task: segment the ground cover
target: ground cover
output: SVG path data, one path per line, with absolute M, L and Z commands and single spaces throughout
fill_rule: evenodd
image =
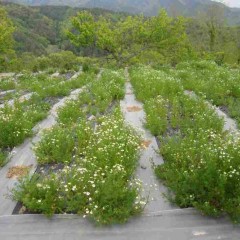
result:
M 173 70 L 172 73 L 181 79 L 182 82 L 185 89 L 193 91 L 200 96 L 204 97 L 215 105 L 219 106 L 221 110 L 222 110 L 231 117 L 235 119 L 240 125 L 240 74 L 239 69 L 232 69 L 226 66 L 218 66 L 216 63 L 207 61 L 202 61 L 200 62 L 196 62 L 182 63 L 177 66 L 176 70 Z
M 134 87 L 137 98 L 144 102 L 144 108 L 146 112 L 146 125 L 155 136 L 157 136 L 160 142 L 160 151 L 164 158 L 165 162 L 162 166 L 155 166 L 155 171 L 158 177 L 172 190 L 172 194 L 168 195 L 168 199 L 182 207 L 195 207 L 203 212 L 204 214 L 218 216 L 226 213 L 235 221 L 239 221 L 240 213 L 239 191 L 240 179 L 239 155 L 240 153 L 240 141 L 238 137 L 234 137 L 227 132 L 223 132 L 223 120 L 219 118 L 203 99 L 194 99 L 184 94 L 182 82 L 171 73 L 170 74 L 165 71 L 158 71 L 144 67 L 134 68 L 130 71 L 131 80 Z
M 77 100 L 68 102 L 65 106 L 60 109 L 58 113 L 58 124 L 44 133 L 42 139 L 35 147 L 35 151 L 39 164 L 39 171 L 31 178 L 24 178 L 13 192 L 13 198 L 21 202 L 28 211 L 39 213 L 43 213 L 50 216 L 55 213 L 77 213 L 102 224 L 119 223 L 127 221 L 130 216 L 141 213 L 144 203 L 139 196 L 140 189 L 140 185 L 139 181 L 133 178 L 139 155 L 140 139 L 134 130 L 125 125 L 123 117 L 120 112 L 119 105 L 119 100 L 124 97 L 124 85 L 125 81 L 123 71 L 118 71 L 104 70 L 101 77 L 97 80 L 91 82 L 79 96 Z

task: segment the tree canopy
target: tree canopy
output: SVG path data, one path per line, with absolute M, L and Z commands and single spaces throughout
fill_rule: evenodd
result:
M 6 53 L 12 48 L 13 44 L 13 40 L 12 36 L 14 29 L 13 25 L 11 21 L 8 17 L 6 11 L 2 8 L 0 8 L 0 55 Z
M 90 12 L 84 11 L 79 12 L 76 16 L 71 18 L 71 26 L 67 31 L 67 35 L 73 44 L 77 46 L 96 48 L 102 51 L 108 58 L 112 58 L 121 64 L 136 56 L 140 55 L 144 51 L 154 50 L 157 51 L 164 52 L 168 49 L 173 49 L 180 48 L 187 45 L 187 36 L 185 30 L 185 22 L 184 18 L 172 18 L 168 16 L 165 10 L 161 10 L 158 15 L 159 16 L 146 18 L 143 16 L 130 16 L 123 18 L 118 21 L 113 21 L 110 18 L 102 16 L 95 20 L 94 17 Z

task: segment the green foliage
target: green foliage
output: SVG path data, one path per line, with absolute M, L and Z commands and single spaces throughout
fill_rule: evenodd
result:
M 11 79 L 13 78 L 3 78 L 5 79 L 0 79 L 0 90 L 3 91 L 11 90 L 15 89 L 16 85 L 16 83 Z
M 193 47 L 198 53 L 199 57 L 208 60 L 212 60 L 220 65 L 224 63 L 233 64 L 239 64 L 239 52 L 240 54 L 239 47 L 239 26 L 229 26 L 226 22 L 226 16 L 227 14 L 226 9 L 220 6 L 213 4 L 208 7 L 205 12 L 203 11 L 195 18 L 193 18 L 188 21 L 187 30 L 189 38 Z
M 173 65 L 185 60 L 202 58 L 215 61 L 219 64 L 225 63 L 234 64 L 239 64 L 240 60 L 239 39 L 239 27 L 226 25 L 223 18 L 230 13 L 224 15 L 224 9 L 218 5 L 213 5 L 205 6 L 200 12 L 199 16 L 187 19 L 182 17 L 172 18 L 167 15 L 165 11 L 161 11 L 160 15 L 155 14 L 155 17 L 129 16 L 125 13 L 117 13 L 101 9 L 92 9 L 78 13 L 79 9 L 62 6 L 51 6 L 31 7 L 0 3 L 5 8 L 15 27 L 14 37 L 15 43 L 15 49 L 20 58 L 16 60 L 16 56 L 12 53 L 8 52 L 8 56 L 3 59 L 5 63 L 4 68 L 10 71 L 20 71 L 23 67 L 36 71 L 39 69 L 35 63 L 35 59 L 30 60 L 29 55 L 47 55 L 61 51 L 71 51 L 78 55 L 87 56 L 98 56 L 107 58 L 108 65 L 129 63 L 166 64 L 170 63 Z M 42 60 L 45 67 L 51 62 L 43 58 Z M 186 14 L 185 9 L 178 9 L 182 15 Z M 172 9 L 167 8 L 168 12 L 172 12 Z M 235 16 L 230 21 L 236 21 Z M 187 31 L 184 30 L 187 24 Z M 70 38 L 74 44 L 70 43 Z M 69 37 L 66 36 L 66 30 Z
M 123 120 L 119 116 L 115 117 L 111 116 L 103 119 L 96 134 L 92 133 L 88 143 L 85 149 L 84 159 L 79 159 L 70 167 L 66 166 L 64 169 L 45 177 L 36 175 L 30 182 L 28 179 L 22 180 L 18 188 L 14 190 L 14 199 L 22 201 L 27 208 L 35 212 L 41 212 L 47 215 L 51 215 L 55 213 L 71 212 L 81 214 L 89 217 L 102 224 L 117 223 L 125 222 L 130 216 L 141 211 L 141 203 L 135 203 L 138 194 L 139 186 L 135 184 L 130 184 L 129 178 L 133 172 L 137 155 L 138 141 L 129 129 L 124 126 Z M 91 131 L 88 127 L 85 131 Z M 104 150 L 100 149 L 104 146 Z
M 94 42 L 94 38 L 95 38 L 94 34 L 95 28 L 95 23 L 94 18 L 92 14 L 86 11 L 82 11 L 81 13 L 79 12 L 76 17 L 73 17 L 72 20 L 72 24 L 76 31 L 79 31 L 78 34 L 74 34 L 70 32 L 67 32 L 67 34 L 70 39 L 75 45 L 80 46 L 85 46 L 92 45 Z
M 157 175 L 174 191 L 175 195 L 173 201 L 182 207 L 187 207 L 194 206 L 203 212 L 208 215 L 218 216 L 225 212 L 229 214 L 234 221 L 239 221 L 240 210 L 239 207 L 239 182 L 240 184 L 239 161 L 238 156 L 240 152 L 239 146 L 239 140 L 234 140 L 228 135 L 224 139 L 222 135 L 212 131 L 201 130 L 198 132 L 190 132 L 185 138 L 179 137 L 166 139 L 162 144 L 161 151 L 166 160 L 165 164 L 156 169 Z
M 5 107 L 0 109 L 0 129 L 1 127 L 0 136 L 0 148 L 4 148 L 11 147 L 11 148 L 23 142 L 25 138 L 30 136 L 32 133 L 32 129 L 38 121 L 46 116 L 46 109 L 45 113 L 42 107 L 43 105 L 39 103 L 34 103 L 27 105 L 25 103 L 21 104 L 16 102 L 14 106 L 5 105 Z
M 8 17 L 6 12 L 4 9 L 0 8 L 0 19 L 1 23 L 0 28 L 0 54 L 6 53 L 11 49 L 13 45 L 13 41 L 12 36 L 14 29 L 13 25 L 11 21 Z
M 37 145 L 35 150 L 38 161 L 40 164 L 51 163 L 57 163 L 55 162 L 62 163 L 67 163 L 71 162 L 72 158 L 72 153 L 75 144 L 73 134 L 71 129 L 66 128 L 63 126 L 56 126 L 50 130 L 46 131 L 42 138 L 40 143 Z
M 12 34 L 13 36 L 14 28 L 12 22 L 7 15 L 7 12 L 2 8 L 0 8 L 0 51 L 0 71 L 2 71 L 4 67 L 6 67 L 9 63 L 10 59 L 9 58 L 13 52 L 12 50 L 13 46 L 13 39 Z
M 164 100 L 161 96 L 157 96 L 155 99 L 151 98 L 145 102 L 144 108 L 147 114 L 146 117 L 146 126 L 151 132 L 154 136 L 165 133 L 167 129 L 168 123 L 167 117 L 168 119 L 168 114 L 167 110 L 168 104 L 165 99 Z
M 205 101 L 200 98 L 186 96 L 183 91 L 182 85 L 190 87 L 194 90 L 207 85 L 206 89 L 209 93 L 214 94 L 224 93 L 225 86 L 231 86 L 232 80 L 236 83 L 236 79 L 232 77 L 232 79 L 227 81 L 222 81 L 215 76 L 216 72 L 225 80 L 226 69 L 219 71 L 219 67 L 214 63 L 210 62 L 195 62 L 193 63 L 182 63 L 175 69 L 166 71 L 165 73 L 147 68 L 133 68 L 130 73 L 132 82 L 137 95 L 140 99 L 144 99 L 144 106 L 146 113 L 146 126 L 150 129 L 152 133 L 158 136 L 161 146 L 160 151 L 163 156 L 165 163 L 155 168 L 156 175 L 173 191 L 167 197 L 173 202 L 177 204 L 181 207 L 195 207 L 206 215 L 219 216 L 226 213 L 231 217 L 234 222 L 239 222 L 240 210 L 239 194 L 240 176 L 239 160 L 238 156 L 240 152 L 239 144 L 240 140 L 238 136 L 233 136 L 227 132 L 223 132 L 223 120 L 218 117 L 215 112 Z M 195 74 L 201 73 L 204 70 L 204 74 L 195 81 Z M 179 81 L 175 76 L 181 76 L 183 82 Z M 153 82 L 155 87 L 150 90 L 147 86 L 152 86 Z M 191 68 L 195 68 L 196 72 L 191 72 Z M 175 88 L 170 86 L 174 82 Z M 218 80 L 221 84 L 217 84 Z
M 190 90 L 194 90 L 197 94 L 202 95 L 216 105 L 223 107 L 228 114 L 236 119 L 240 123 L 239 118 L 240 120 L 239 106 L 240 96 L 239 83 L 240 85 L 239 70 L 237 69 L 232 69 L 228 67 L 224 66 L 218 66 L 216 63 L 207 61 L 200 61 L 196 62 L 191 62 L 179 64 L 177 67 L 178 71 L 174 73 L 181 79 L 183 84 L 186 89 Z
M 4 152 L 0 150 L 0 167 L 2 167 L 5 163 L 7 158 L 7 154 Z
M 43 137 L 37 145 L 35 149 L 39 164 L 51 164 L 58 163 L 66 165 L 63 169 L 47 174 L 35 175 L 31 180 L 27 178 L 21 180 L 19 185 L 13 192 L 14 199 L 22 202 L 30 211 L 38 213 L 43 213 L 50 216 L 56 213 L 77 213 L 95 220 L 97 223 L 106 224 L 119 223 L 126 222 L 130 216 L 135 215 L 141 212 L 145 203 L 139 198 L 140 184 L 138 180 L 132 179 L 137 163 L 140 140 L 137 134 L 130 127 L 126 126 L 123 118 L 118 108 L 109 110 L 109 106 L 123 97 L 124 89 L 124 80 L 122 71 L 117 72 L 108 70 L 104 70 L 101 77 L 97 80 L 87 78 L 89 83 L 84 90 L 79 96 L 77 100 L 72 100 L 59 110 L 59 124 L 44 133 Z M 94 110 L 96 115 L 89 119 L 89 116 Z M 110 113 L 105 116 L 99 115 L 107 112 Z M 88 73 L 90 77 L 94 77 L 92 73 Z
M 120 21 L 115 22 L 106 17 L 101 17 L 97 20 L 95 20 L 92 14 L 85 11 L 79 12 L 77 16 L 72 18 L 71 21 L 72 27 L 67 31 L 67 35 L 74 45 L 101 49 L 100 50 L 109 58 L 112 58 L 120 65 L 141 54 L 145 51 L 153 49 L 157 51 L 165 51 L 171 48 L 180 51 L 188 46 L 186 33 L 185 32 L 185 22 L 183 18 L 174 19 L 170 18 L 164 10 L 162 10 L 157 17 L 145 18 L 142 16 L 131 16 L 118 20 Z

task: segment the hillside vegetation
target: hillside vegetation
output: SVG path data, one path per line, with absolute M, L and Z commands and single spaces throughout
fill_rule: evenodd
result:
M 100 49 L 103 47 L 80 44 L 76 44 L 67 36 L 66 32 L 72 26 L 71 18 L 77 15 L 78 11 L 83 11 L 83 9 L 74 8 L 62 6 L 38 6 L 30 7 L 13 4 L 1 3 L 1 6 L 5 8 L 15 28 L 13 36 L 15 42 L 14 49 L 17 56 L 21 56 L 16 62 L 16 58 L 11 54 L 4 59 L 8 61 L 8 66 L 15 66 L 15 71 L 19 70 L 25 65 L 31 70 L 43 69 L 42 67 L 36 66 L 34 56 L 39 56 L 51 54 L 61 51 L 70 51 L 77 55 L 105 58 L 109 55 L 109 49 Z M 215 5 L 210 5 L 206 11 L 193 18 L 182 18 L 182 28 L 186 35 L 184 43 L 180 44 L 172 50 L 167 42 L 157 50 L 152 48 L 147 48 L 140 43 L 136 44 L 140 47 L 135 49 L 134 52 L 140 51 L 141 54 L 134 58 L 128 59 L 134 62 L 161 64 L 174 64 L 188 58 L 195 59 L 199 57 L 206 59 L 212 59 L 216 61 L 220 64 L 224 63 L 237 64 L 240 62 L 240 39 L 240 26 L 228 26 L 224 20 L 224 10 L 221 6 Z M 101 19 L 102 16 L 113 24 L 110 28 L 114 25 L 118 27 L 115 23 L 120 20 L 123 21 L 129 15 L 125 13 L 118 13 L 100 9 L 92 9 L 90 12 L 95 20 Z M 130 54 L 129 48 L 129 44 L 126 39 L 123 39 L 121 44 L 125 42 L 126 51 Z M 142 17 L 144 21 L 152 19 L 148 17 Z M 131 49 L 137 46 L 132 44 Z M 143 39 L 140 41 L 150 42 Z M 146 51 L 141 51 L 143 47 Z M 112 57 L 108 58 L 108 62 Z
M 224 7 L 225 11 L 225 16 L 230 24 L 240 24 L 240 9 L 232 9 L 225 6 L 223 4 L 214 2 L 210 0 L 147 0 L 114 0 L 116 1 L 106 0 L 97 1 L 93 0 L 70 0 L 66 1 L 54 0 L 4 0 L 7 2 L 12 2 L 30 5 L 37 6 L 50 5 L 61 6 L 61 5 L 74 7 L 89 8 L 99 8 L 117 11 L 124 11 L 130 13 L 137 14 L 142 13 L 147 16 L 152 16 L 158 14 L 160 8 L 165 8 L 169 14 L 174 15 L 195 16 L 198 12 L 202 11 L 206 11 L 209 5 L 213 3 L 219 6 Z

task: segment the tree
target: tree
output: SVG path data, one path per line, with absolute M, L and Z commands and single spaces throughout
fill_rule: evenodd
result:
M 67 34 L 72 43 L 78 46 L 97 48 L 108 58 L 112 58 L 120 65 L 127 62 L 132 58 L 137 56 L 143 53 L 143 51 L 153 50 L 166 52 L 166 50 L 184 45 L 187 41 L 187 36 L 185 32 L 185 22 L 184 18 L 170 18 L 167 14 L 165 10 L 161 10 L 158 16 L 154 17 L 146 18 L 142 15 L 138 16 L 129 16 L 113 22 L 110 18 L 101 16 L 97 19 L 94 19 L 93 15 L 86 11 L 79 12 L 77 16 L 71 19 L 71 27 L 67 30 Z
M 7 53 L 11 48 L 12 50 L 13 44 L 13 40 L 12 36 L 14 29 L 13 25 L 11 21 L 7 16 L 6 11 L 2 8 L 0 8 L 0 55 Z
M 217 39 L 224 25 L 225 18 L 224 15 L 224 7 L 216 4 L 211 4 L 208 8 L 205 14 L 203 14 L 203 20 L 206 27 L 209 38 L 209 47 L 211 52 L 214 52 L 217 40 Z
M 1 70 L 5 69 L 8 64 L 9 61 L 8 56 L 14 57 L 13 56 L 14 51 L 12 50 L 13 44 L 13 38 L 12 36 L 14 29 L 13 25 L 9 18 L 8 18 L 5 10 L 1 8 L 0 9 L 0 70 Z

